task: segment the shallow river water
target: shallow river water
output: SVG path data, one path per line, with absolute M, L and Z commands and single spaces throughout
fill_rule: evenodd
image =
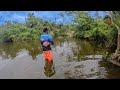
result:
M 103 53 L 108 52 L 112 53 L 112 51 L 108 50 L 104 45 L 96 44 L 95 42 L 91 42 L 86 40 L 77 39 L 69 38 L 62 39 L 64 38 L 57 38 L 59 39 L 54 39 L 55 43 L 56 44 L 52 46 L 53 55 L 54 55 L 53 63 L 46 62 L 44 59 L 42 52 L 41 46 L 39 42 L 39 41 L 28 42 L 8 43 L 0 44 L 0 79 L 111 79 L 111 78 L 115 79 L 120 78 L 120 67 L 118 67 L 104 60 L 102 60 Z

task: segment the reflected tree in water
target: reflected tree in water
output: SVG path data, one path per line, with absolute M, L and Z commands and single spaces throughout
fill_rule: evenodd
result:
M 18 43 L 20 42 L 16 43 L 8 43 L 0 44 L 0 49 L 1 47 L 0 52 L 1 57 L 2 55 L 2 59 L 9 59 L 9 58 L 13 59 L 22 51 L 20 50 L 25 50 L 29 52 L 28 54 L 31 56 L 32 56 L 33 60 L 37 58 L 35 57 L 40 54 L 42 54 L 42 51 L 40 43 L 38 41 L 34 41 L 32 42 L 26 42 Z
M 93 58 L 90 59 L 95 60 L 96 59 L 95 55 L 102 55 L 105 51 L 106 53 L 107 48 L 103 45 L 98 44 L 100 43 L 94 42 L 93 42 L 85 40 L 76 39 L 74 40 L 75 46 L 73 47 L 71 47 L 72 53 L 68 54 L 67 57 L 69 61 L 75 61 L 73 60 L 77 61 L 84 60 L 88 60 L 91 58 L 87 58 L 90 54 Z

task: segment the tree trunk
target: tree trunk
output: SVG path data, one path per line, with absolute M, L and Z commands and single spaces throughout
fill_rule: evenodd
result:
M 117 47 L 117 54 L 120 54 L 120 30 L 118 30 L 118 34 Z

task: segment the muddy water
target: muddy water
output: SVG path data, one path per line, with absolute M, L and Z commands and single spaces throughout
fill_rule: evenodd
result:
M 116 78 L 120 78 L 120 67 L 118 67 L 104 60 L 102 60 L 103 53 L 107 52 L 112 53 L 112 51 L 107 49 L 104 45 L 95 43 L 96 42 L 92 42 L 84 40 L 70 38 L 66 38 L 64 39 L 61 37 L 62 38 L 54 39 L 56 45 L 52 46 L 54 57 L 54 58 L 53 62 L 48 63 L 50 62 L 45 61 L 42 53 L 41 46 L 39 42 L 39 41 L 16 43 L 12 43 L 0 44 L 0 79 L 105 79 Z

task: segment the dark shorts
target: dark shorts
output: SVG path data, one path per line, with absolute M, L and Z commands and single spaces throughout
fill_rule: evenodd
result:
M 47 51 L 51 50 L 51 48 L 49 44 L 47 47 L 43 46 L 42 45 L 43 51 Z

